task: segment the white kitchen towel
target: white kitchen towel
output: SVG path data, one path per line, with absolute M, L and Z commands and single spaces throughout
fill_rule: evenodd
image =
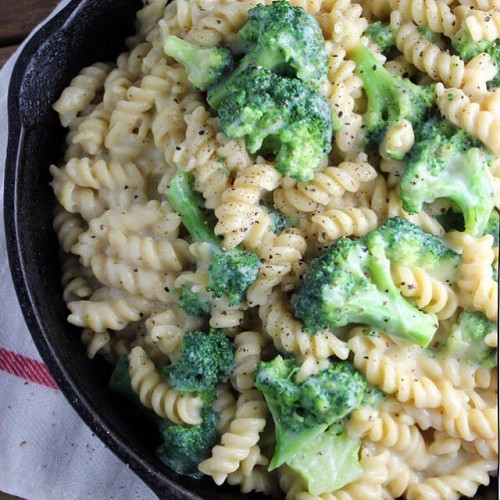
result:
M 29 500 L 90 499 L 96 500 L 127 499 L 147 500 L 157 498 L 150 489 L 95 436 L 75 412 L 55 385 L 46 367 L 41 361 L 24 321 L 14 290 L 8 266 L 5 235 L 3 225 L 3 195 L 4 169 L 8 131 L 5 125 L 0 128 L 0 263 L 0 490 Z M 0 123 L 7 124 L 7 92 L 10 77 L 18 51 L 6 64 L 0 72 Z M 62 1 L 57 10 L 67 3 Z

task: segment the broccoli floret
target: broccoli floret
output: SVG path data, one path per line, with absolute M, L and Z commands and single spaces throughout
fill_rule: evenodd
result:
M 497 40 L 488 41 L 484 40 L 474 41 L 467 27 L 464 27 L 457 32 L 451 41 L 453 47 L 458 55 L 466 62 L 468 62 L 480 53 L 488 53 L 499 70 L 494 78 L 488 82 L 488 88 L 497 88 L 500 84 L 500 45 Z
M 488 166 L 493 158 L 477 141 L 472 139 L 468 134 L 445 120 L 432 120 L 425 123 L 419 128 L 414 145 L 407 158 L 406 167 L 401 180 L 401 199 L 405 210 L 411 214 L 418 213 L 423 207 L 424 203 L 430 203 L 439 198 L 444 198 L 454 201 L 463 214 L 466 231 L 475 236 L 482 236 L 494 205 L 493 180 Z
M 211 409 L 209 404 L 205 404 L 202 409 L 202 424 L 194 426 L 173 425 L 168 420 L 164 420 L 160 428 L 163 439 L 163 443 L 158 447 L 157 452 L 160 459 L 167 465 L 180 474 L 187 475 L 192 477 L 199 478 L 203 475 L 198 469 L 198 464 L 209 457 L 211 453 L 211 449 L 216 445 L 219 438 L 219 434 L 217 428 L 217 422 L 218 418 L 215 412 Z
M 387 394 L 383 391 L 377 387 L 371 384 L 367 384 L 367 387 L 364 394 L 362 399 L 361 406 L 366 406 L 376 408 L 387 399 Z
M 308 491 L 313 495 L 319 495 L 339 489 L 358 478 L 362 473 L 362 468 L 359 462 L 359 451 L 361 443 L 360 439 L 351 438 L 343 428 L 334 424 L 328 429 L 305 446 L 287 462 L 287 465 L 299 475 L 308 487 Z
M 204 360 L 205 364 L 208 368 L 210 383 L 206 384 L 191 384 L 192 373 L 186 375 L 184 386 L 195 390 L 187 392 L 198 392 L 198 389 L 202 391 L 200 395 L 204 402 L 201 412 L 202 424 L 194 426 L 176 425 L 166 419 L 161 419 L 151 410 L 142 404 L 139 397 L 132 388 L 129 372 L 129 362 L 127 356 L 121 356 L 118 360 L 111 377 L 109 387 L 115 393 L 132 401 L 142 414 L 157 426 L 163 438 L 163 442 L 156 450 L 159 457 L 163 462 L 178 473 L 198 478 L 202 476 L 197 467 L 199 463 L 209 457 L 213 446 L 217 443 L 219 437 L 217 425 L 218 417 L 211 407 L 215 394 L 215 386 L 213 379 L 212 367 Z M 221 368 L 220 379 L 216 383 L 228 380 L 225 371 Z M 211 357 L 220 355 L 219 351 L 212 352 L 208 353 Z M 206 345 L 203 349 L 206 355 Z M 227 358 L 227 353 L 223 353 Z
M 396 44 L 395 33 L 394 29 L 388 24 L 384 23 L 380 21 L 377 21 L 370 24 L 364 33 L 375 42 L 379 47 L 383 53 L 387 55 L 391 53 L 394 48 Z
M 172 365 L 165 367 L 163 371 L 167 378 L 170 385 L 180 393 L 192 393 L 211 394 L 218 384 L 227 382 L 234 363 L 233 350 L 232 344 L 221 330 L 211 329 L 208 334 L 198 331 L 186 333 L 183 339 L 179 359 Z
M 297 317 L 303 321 L 307 332 L 314 333 L 324 329 L 332 329 L 352 323 L 368 324 L 376 330 L 383 331 L 390 335 L 413 341 L 422 346 L 428 346 L 437 328 L 437 319 L 435 315 L 423 313 L 415 308 L 403 298 L 391 279 L 390 262 L 386 255 L 384 241 L 379 232 L 375 231 L 360 239 L 352 240 L 345 238 L 339 239 L 312 262 L 303 279 L 302 286 L 298 293 L 298 298 L 295 311 Z
M 221 242 L 215 235 L 212 229 L 207 226 L 205 216 L 199 205 L 199 198 L 192 187 L 189 175 L 179 171 L 171 181 L 166 193 L 168 199 L 174 208 L 180 215 L 184 225 L 194 240 L 210 243 L 212 257 L 208 269 L 208 276 L 209 280 L 207 290 L 211 292 L 214 298 L 226 297 L 231 305 L 242 302 L 245 298 L 247 289 L 258 277 L 259 259 L 258 255 L 236 248 L 225 252 L 221 247 Z
M 388 129 L 397 124 L 404 119 L 408 120 L 414 128 L 425 120 L 435 101 L 435 85 L 424 86 L 416 85 L 409 81 L 396 75 L 392 75 L 380 64 L 369 50 L 363 46 L 358 46 L 351 53 L 351 57 L 356 64 L 356 70 L 363 82 L 363 86 L 368 100 L 366 113 L 364 114 L 365 138 L 367 147 L 377 149 L 382 142 Z M 396 159 L 401 159 L 401 156 L 391 151 L 386 151 L 385 154 Z
M 300 7 L 295 7 L 285 0 L 278 0 L 267 6 L 258 5 L 249 11 L 248 21 L 239 32 L 239 36 L 244 43 L 246 55 L 240 61 L 237 68 L 214 88 L 210 89 L 208 96 L 208 102 L 213 109 L 218 109 L 230 89 L 235 86 L 234 79 L 251 67 L 260 67 L 288 77 L 295 77 L 303 81 L 316 85 L 325 79 L 328 69 L 328 60 L 321 29 L 315 18 L 307 13 Z
M 500 61 L 500 45 L 497 44 L 497 40 L 490 41 L 484 40 L 474 41 L 467 27 L 464 27 L 457 32 L 451 40 L 452 46 L 458 55 L 466 62 L 468 62 L 480 53 L 488 53 L 494 62 L 498 64 Z
M 279 234 L 285 229 L 291 225 L 289 219 L 276 208 L 274 206 L 267 204 L 262 204 L 261 207 L 267 213 L 271 220 L 272 224 L 271 229 L 274 234 Z
M 308 84 L 296 79 L 283 78 L 264 68 L 249 68 L 235 78 L 226 98 L 222 101 L 219 111 L 221 129 L 228 137 L 235 138 L 245 137 L 247 148 L 250 153 L 276 154 L 275 168 L 281 173 L 302 181 L 310 180 L 322 159 L 330 152 L 332 139 L 331 109 L 327 99 Z
M 283 359 L 280 355 L 268 362 L 260 362 L 255 373 L 255 385 L 263 394 L 272 414 L 276 429 L 276 445 L 275 452 L 268 469 L 273 470 L 290 459 L 334 423 L 342 419 L 359 406 L 366 387 L 366 381 L 360 373 L 347 362 L 331 362 L 326 369 L 317 374 L 311 375 L 303 382 L 296 379 L 300 366 L 294 358 Z
M 173 425 L 170 421 L 164 421 L 160 428 L 163 438 L 163 444 L 156 450 L 162 461 L 179 473 L 196 477 L 202 477 L 198 469 L 198 464 L 210 456 L 212 447 L 217 443 L 219 436 L 217 428 L 218 417 L 211 407 L 214 400 L 217 385 L 227 382 L 234 364 L 233 349 L 232 345 L 223 332 L 219 330 L 211 329 L 208 334 L 199 331 L 186 333 L 183 340 L 179 359 L 172 365 L 166 367 L 162 370 L 166 377 L 169 385 L 181 393 L 197 393 L 202 398 L 204 403 L 201 413 L 202 423 L 196 426 Z
M 191 285 L 186 284 L 176 291 L 179 299 L 179 305 L 183 310 L 187 314 L 198 317 L 206 317 L 210 316 L 211 310 L 211 305 L 207 298 L 200 294 L 193 291 Z
M 458 358 L 475 365 L 480 365 L 491 368 L 497 365 L 497 350 L 486 346 L 484 340 L 487 335 L 495 331 L 496 325 L 487 319 L 483 313 L 464 310 L 460 315 L 456 324 L 453 326 L 445 348 L 445 352 L 450 355 Z
M 248 21 L 239 32 L 239 36 L 246 44 L 249 49 L 241 64 L 248 66 L 260 66 L 288 76 L 294 76 L 303 81 L 319 83 L 326 78 L 328 64 L 323 35 L 319 24 L 316 19 L 302 8 L 293 6 L 287 0 L 278 0 L 269 5 L 258 5 L 249 11 Z
M 422 228 L 400 217 L 395 217 L 388 220 L 375 231 L 382 236 L 385 243 L 386 255 L 391 262 L 402 264 L 409 267 L 421 267 L 441 281 L 452 283 L 456 282 L 458 269 L 460 262 L 460 256 L 445 245 L 442 239 L 438 237 L 425 232 Z
M 184 66 L 187 72 L 189 81 L 196 89 L 205 90 L 214 85 L 227 73 L 233 68 L 233 58 L 229 49 L 221 47 L 215 47 L 199 46 L 186 41 L 173 35 L 168 35 L 164 42 L 164 50 L 166 54 L 172 57 Z
M 491 214 L 485 229 L 484 234 L 489 234 L 493 236 L 494 242 L 494 246 L 498 246 L 499 242 L 500 234 L 500 215 L 498 211 L 494 209 Z

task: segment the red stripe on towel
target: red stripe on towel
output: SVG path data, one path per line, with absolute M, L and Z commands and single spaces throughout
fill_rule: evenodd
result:
M 0 370 L 10 374 L 38 384 L 58 390 L 58 388 L 47 367 L 44 363 L 13 352 L 0 347 Z

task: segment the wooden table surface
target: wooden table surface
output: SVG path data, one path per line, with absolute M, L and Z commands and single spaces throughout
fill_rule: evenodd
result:
M 57 4 L 59 0 L 16 0 L 12 1 L 4 0 L 0 0 L 0 68 L 34 27 L 48 15 L 54 8 Z

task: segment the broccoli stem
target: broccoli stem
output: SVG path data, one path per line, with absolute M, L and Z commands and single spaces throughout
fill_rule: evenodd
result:
M 363 82 L 363 87 L 367 95 L 368 101 L 368 106 L 365 118 L 367 126 L 374 126 L 378 124 L 380 116 L 385 114 L 385 110 L 389 108 L 391 104 L 395 102 L 397 97 L 394 91 L 394 78 L 377 60 L 366 47 L 360 45 L 353 49 L 349 56 L 356 64 L 356 69 L 360 76 Z
M 211 243 L 219 249 L 221 245 L 220 241 L 213 232 L 206 224 L 205 220 L 206 218 L 199 205 L 199 200 L 195 192 L 192 188 L 190 176 L 184 172 L 178 171 L 172 179 L 169 186 L 166 191 L 166 195 L 173 207 L 180 215 L 184 225 L 194 240 Z
M 201 62 L 200 57 L 200 47 L 192 44 L 176 36 L 167 36 L 164 42 L 164 52 L 169 55 L 182 64 L 182 65 L 192 67 L 194 62 Z
M 412 341 L 423 347 L 427 346 L 432 339 L 437 327 L 437 319 L 435 315 L 421 312 L 404 299 L 392 280 L 390 268 L 390 262 L 385 255 L 383 239 L 379 234 L 368 239 L 367 244 L 371 258 L 368 262 L 368 269 L 372 281 L 383 294 L 371 294 L 363 299 L 363 317 L 372 318 L 373 324 L 382 329 L 386 329 L 392 333 L 404 339 Z M 387 314 L 380 313 L 387 310 Z

